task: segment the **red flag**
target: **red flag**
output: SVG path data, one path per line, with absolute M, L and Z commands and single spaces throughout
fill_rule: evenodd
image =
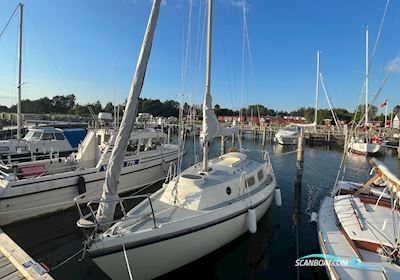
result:
M 385 102 L 380 105 L 381 108 L 384 108 L 387 104 L 387 100 L 386 98 Z

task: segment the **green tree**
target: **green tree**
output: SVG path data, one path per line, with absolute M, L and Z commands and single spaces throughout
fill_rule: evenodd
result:
M 104 108 L 105 113 L 106 112 L 113 113 L 114 111 L 114 106 L 112 102 L 108 102 Z

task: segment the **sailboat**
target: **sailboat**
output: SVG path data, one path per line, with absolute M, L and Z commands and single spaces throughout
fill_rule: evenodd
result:
M 320 76 L 320 69 L 319 71 L 320 63 L 320 53 L 321 52 L 317 51 L 317 63 L 316 90 L 315 94 L 314 115 L 314 122 L 310 124 L 296 125 L 290 125 L 286 127 L 281 129 L 275 134 L 274 138 L 274 142 L 276 142 L 282 145 L 296 145 L 298 139 L 299 131 L 298 127 L 312 127 L 317 125 L 318 107 L 319 80 Z
M 400 214 L 399 209 L 400 187 L 400 180 L 382 163 L 374 158 L 369 161 L 373 166 L 375 174 L 369 181 L 363 184 L 343 181 L 339 181 L 332 195 L 324 199 L 320 208 L 318 218 L 318 236 L 320 248 L 323 255 L 322 258 L 329 259 L 334 256 L 344 264 L 337 267 L 328 262 L 326 268 L 330 279 L 400 279 L 400 259 L 398 254 L 400 247 Z
M 352 137 L 349 144 L 349 149 L 352 153 L 363 155 L 380 153 L 383 149 L 379 142 L 379 139 L 375 138 L 371 139 L 360 137 Z M 365 89 L 365 121 L 364 126 L 367 130 L 369 124 L 368 115 L 369 108 L 368 103 L 368 86 L 369 68 L 368 51 L 369 53 L 368 46 L 368 26 L 366 29 L 366 66 Z
M 117 185 L 104 185 L 103 199 L 97 202 L 100 206 L 95 214 L 96 201 L 88 204 L 91 210 L 89 215 L 82 215 L 76 225 L 88 231 L 86 249 L 94 262 L 112 279 L 151 279 L 164 274 L 196 260 L 214 251 L 248 231 L 255 233 L 258 221 L 268 209 L 274 197 L 280 203 L 280 192 L 276 188 L 276 179 L 268 156 L 260 163 L 250 159 L 243 152 L 231 152 L 214 159 L 208 159 L 208 143 L 217 135 L 232 135 L 232 131 L 220 125 L 213 110 L 210 90 L 211 66 L 212 0 L 208 0 L 207 58 L 206 69 L 206 92 L 203 107 L 203 161 L 188 168 L 164 184 L 162 188 L 154 194 L 142 196 L 143 201 L 123 215 L 122 219 L 114 220 L 114 206 L 131 198 L 117 198 L 116 193 Z M 146 44 L 152 36 L 161 1 L 154 0 L 153 6 L 141 54 L 149 52 Z M 115 182 L 118 177 L 118 170 L 114 173 L 111 166 L 106 172 Z M 141 66 L 142 58 L 141 55 L 135 76 L 143 70 Z M 124 121 L 129 116 L 124 112 Z M 131 199 L 139 199 L 137 195 Z M 117 152 L 114 157 L 118 159 Z M 118 147 L 114 147 L 115 153 Z

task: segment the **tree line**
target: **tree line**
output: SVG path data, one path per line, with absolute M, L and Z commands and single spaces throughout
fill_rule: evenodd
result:
M 21 109 L 22 113 L 47 114 L 65 114 L 83 116 L 90 116 L 89 106 L 97 115 L 100 112 L 108 112 L 113 113 L 115 109 L 113 103 L 109 102 L 103 107 L 101 102 L 97 101 L 93 103 L 89 103 L 81 105 L 76 102 L 76 97 L 73 93 L 69 95 L 58 95 L 51 98 L 45 97 L 34 100 L 26 99 L 21 101 Z M 147 112 L 156 116 L 160 116 L 167 117 L 172 116 L 179 117 L 179 103 L 173 100 L 167 100 L 163 102 L 157 99 L 153 99 L 139 98 L 139 112 Z M 4 112 L 17 113 L 17 105 L 13 105 L 9 107 L 0 104 L 0 112 Z M 124 103 L 119 105 L 120 114 L 122 117 L 123 110 L 126 104 Z
M 76 97 L 73 93 L 68 95 L 57 95 L 52 98 L 45 97 L 35 100 L 26 99 L 21 101 L 21 109 L 23 113 L 48 114 L 67 114 L 81 116 L 90 116 L 89 106 L 97 114 L 100 112 L 114 112 L 114 104 L 110 101 L 103 107 L 100 101 L 81 105 L 76 102 Z M 314 122 L 314 108 L 308 107 L 302 107 L 296 110 L 292 111 L 275 110 L 260 104 L 255 104 L 241 109 L 242 115 L 247 116 L 277 117 L 290 116 L 302 116 L 306 118 L 307 122 Z M 168 117 L 172 116 L 179 117 L 179 103 L 174 100 L 161 101 L 158 99 L 139 98 L 138 112 L 145 112 L 156 116 Z M 234 110 L 227 108 L 223 108 L 216 103 L 214 109 L 217 116 L 239 116 L 239 110 Z M 334 111 L 338 119 L 350 122 L 354 117 L 354 112 L 350 112 L 343 108 L 335 108 Z M 201 105 L 189 106 L 186 102 L 183 106 L 183 114 L 187 115 L 191 112 L 199 116 L 203 115 Z M 370 120 L 384 121 L 384 114 L 377 115 L 378 108 L 370 104 L 369 117 Z M 318 109 L 318 123 L 322 123 L 323 119 L 333 119 L 329 109 Z M 17 106 L 13 105 L 10 107 L 0 105 L 0 112 L 17 112 Z M 358 121 L 365 111 L 364 105 L 359 105 L 356 120 Z M 400 113 L 400 104 L 394 107 L 394 114 Z M 119 104 L 120 115 L 122 115 L 125 104 Z

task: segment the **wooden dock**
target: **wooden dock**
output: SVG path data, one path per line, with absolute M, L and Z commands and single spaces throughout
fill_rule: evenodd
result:
M 53 279 L 41 265 L 34 260 L 24 251 L 5 233 L 0 229 L 0 280 L 25 279 L 40 280 L 48 280 Z

